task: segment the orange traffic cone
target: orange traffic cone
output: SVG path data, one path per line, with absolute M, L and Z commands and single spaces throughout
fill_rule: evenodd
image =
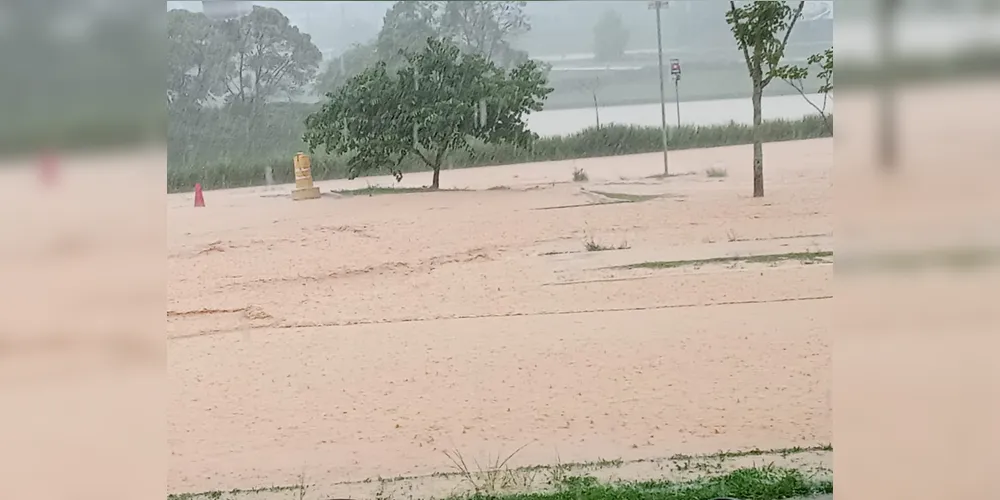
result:
M 197 207 L 205 207 L 205 202 L 204 200 L 202 188 L 200 183 L 196 183 L 194 190 L 195 191 L 194 206 Z

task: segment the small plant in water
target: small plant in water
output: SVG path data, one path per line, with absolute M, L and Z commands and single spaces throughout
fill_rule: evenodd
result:
M 573 172 L 573 182 L 585 182 L 589 180 L 589 178 L 585 170 L 579 168 L 575 168 Z
M 607 246 L 596 242 L 592 236 L 588 236 L 584 241 L 585 249 L 589 252 L 597 251 L 620 250 L 630 249 L 630 246 L 626 240 L 617 246 Z
M 713 167 L 706 170 L 707 177 L 712 178 L 722 178 L 728 176 L 728 171 L 723 168 Z

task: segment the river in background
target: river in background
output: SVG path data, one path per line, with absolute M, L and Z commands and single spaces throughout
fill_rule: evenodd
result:
M 752 104 L 749 98 L 680 102 L 680 125 L 723 125 L 732 122 L 747 124 L 752 123 Z M 529 129 L 542 136 L 568 135 L 596 125 L 595 111 L 593 107 L 585 108 L 544 111 L 528 115 L 526 121 Z M 650 104 L 599 107 L 600 123 L 659 127 L 661 123 L 660 104 Z M 783 119 L 794 120 L 817 112 L 801 95 L 768 96 L 762 99 L 763 120 Z M 668 101 L 666 108 L 668 127 L 677 124 L 676 104 Z M 824 97 L 820 94 L 807 94 L 810 100 L 820 106 Z M 827 112 L 832 112 L 832 96 L 827 106 Z

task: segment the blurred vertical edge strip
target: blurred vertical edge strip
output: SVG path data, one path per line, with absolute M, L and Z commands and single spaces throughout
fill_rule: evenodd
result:
M 0 59 L 3 63 L 0 82 L 0 156 L 31 154 L 40 149 L 87 149 L 125 146 L 162 140 L 166 129 L 164 62 L 165 19 L 161 3 L 120 0 L 14 0 L 0 5 Z
M 995 497 L 990 473 L 1000 459 L 1000 366 L 994 361 L 999 350 L 1000 312 L 995 305 L 1000 283 L 1000 168 L 1000 144 L 996 117 L 1000 115 L 1000 5 L 996 2 L 946 2 L 938 6 L 927 3 L 839 1 L 835 33 L 838 130 L 835 136 L 837 261 L 835 265 L 836 337 L 834 363 L 835 463 L 838 499 L 900 498 L 921 499 Z
M 165 14 L 162 3 L 119 0 L 15 0 L 0 4 L 0 201 L 0 283 L 0 405 L 4 410 L 0 419 L 0 498 L 62 499 L 67 498 L 133 499 L 165 496 L 165 400 L 164 290 L 166 127 L 164 67 Z

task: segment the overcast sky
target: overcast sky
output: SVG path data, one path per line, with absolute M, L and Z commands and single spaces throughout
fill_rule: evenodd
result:
M 606 11 L 613 10 L 619 13 L 630 35 L 627 49 L 651 50 L 656 48 L 656 29 L 645 0 L 623 1 L 596 0 L 569 2 L 529 2 L 525 9 L 533 28 L 529 33 L 513 41 L 515 45 L 526 50 L 534 56 L 588 52 L 592 50 L 594 25 Z M 280 2 L 258 1 L 239 2 L 246 8 L 250 5 L 259 5 L 278 9 L 300 30 L 311 35 L 314 42 L 327 58 L 338 54 L 356 43 L 364 43 L 370 40 L 379 32 L 385 14 L 395 1 L 325 1 L 308 2 L 298 1 Z M 672 2 L 669 10 L 664 12 L 664 44 L 673 47 L 692 45 L 696 47 L 715 45 L 732 40 L 723 15 L 725 4 L 716 2 L 717 8 L 711 7 L 709 2 Z M 833 1 L 807 1 L 806 19 L 828 18 L 832 16 Z M 167 10 L 179 8 L 199 12 L 203 10 L 201 1 L 172 1 L 167 1 Z M 706 9 L 712 11 L 706 18 Z

